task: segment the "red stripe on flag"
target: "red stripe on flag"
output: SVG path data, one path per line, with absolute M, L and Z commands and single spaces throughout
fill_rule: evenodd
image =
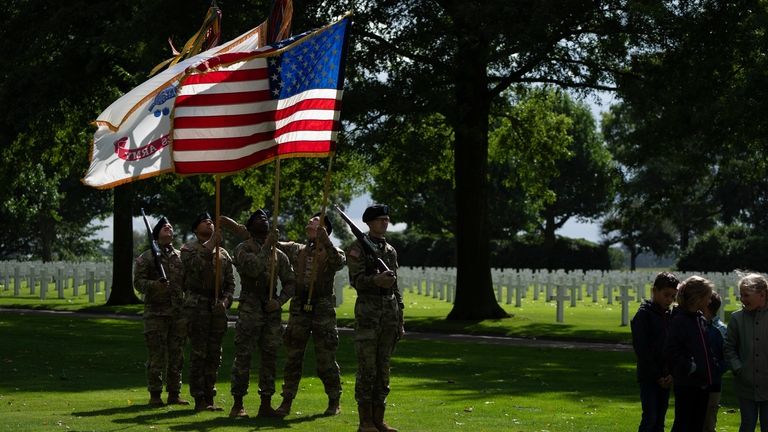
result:
M 254 125 L 268 121 L 281 120 L 303 110 L 335 110 L 338 101 L 331 99 L 307 99 L 291 106 L 275 111 L 269 111 L 258 113 L 235 115 L 207 116 L 191 117 L 176 117 L 174 120 L 174 129 L 232 127 Z
M 268 68 L 255 68 L 257 69 L 252 69 L 225 71 L 213 71 L 206 73 L 188 75 L 182 82 L 181 87 L 193 84 L 213 84 L 225 82 L 250 81 L 266 79 L 268 76 Z
M 253 144 L 270 140 L 274 140 L 287 133 L 299 131 L 331 131 L 338 130 L 338 122 L 333 120 L 304 120 L 290 123 L 276 131 L 271 131 L 239 137 L 227 138 L 218 138 L 208 139 L 204 138 L 196 139 L 173 139 L 173 147 L 175 152 L 214 150 L 229 150 L 238 149 Z
M 274 158 L 279 154 L 283 155 L 292 154 L 305 157 L 311 156 L 318 157 L 326 157 L 333 149 L 333 143 L 326 141 L 299 141 L 278 146 L 274 146 L 239 159 L 227 161 L 214 161 L 210 160 L 195 162 L 175 162 L 175 171 L 180 174 L 194 174 L 203 172 L 210 173 L 226 173 L 238 171 L 252 166 L 256 164 L 266 162 Z
M 259 102 L 271 99 L 269 90 L 232 93 L 208 94 L 182 95 L 176 97 L 175 107 L 184 106 L 207 106 L 226 105 Z
M 216 68 L 222 65 L 226 65 L 242 61 L 248 60 L 256 56 L 254 52 L 232 52 L 222 54 L 212 57 L 193 67 L 192 68 L 193 71 L 206 72 Z M 266 53 L 274 51 L 274 47 L 269 49 L 259 50 L 258 54 L 263 56 Z

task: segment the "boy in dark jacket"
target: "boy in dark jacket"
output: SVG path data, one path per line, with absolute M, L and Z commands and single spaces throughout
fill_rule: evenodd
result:
M 670 307 L 676 297 L 679 280 L 674 274 L 667 272 L 661 272 L 656 277 L 653 285 L 651 300 L 644 300 L 631 322 L 633 346 L 637 359 L 637 377 L 640 387 L 640 395 L 642 410 L 642 416 L 638 431 L 643 432 L 664 431 L 664 423 L 669 401 L 670 389 L 672 385 L 672 378 L 665 365 L 663 352 L 670 318 Z

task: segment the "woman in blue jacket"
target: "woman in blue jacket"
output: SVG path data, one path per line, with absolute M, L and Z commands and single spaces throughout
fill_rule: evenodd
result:
M 701 432 L 704 424 L 709 396 L 709 388 L 712 384 L 714 373 L 710 348 L 707 340 L 706 325 L 701 311 L 708 307 L 714 288 L 713 282 L 698 276 L 692 276 L 685 280 L 678 289 L 677 301 L 679 306 L 673 316 L 665 346 L 666 361 L 673 377 L 673 389 L 675 397 L 675 417 L 671 432 Z

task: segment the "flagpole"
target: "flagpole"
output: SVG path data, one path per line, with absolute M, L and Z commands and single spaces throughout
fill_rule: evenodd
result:
M 317 243 L 317 232 L 316 230 L 315 239 L 315 247 L 312 253 L 312 266 L 310 276 L 310 283 L 308 291 L 307 302 L 304 306 L 304 310 L 310 313 L 313 309 L 311 302 L 315 285 L 315 281 L 319 265 L 317 259 L 317 250 L 319 245 Z M 329 194 L 332 169 L 333 153 L 330 154 L 328 168 L 325 175 L 323 197 L 318 229 L 325 226 L 324 223 L 326 215 L 326 208 Z M 330 251 L 326 252 L 326 258 L 330 252 Z
M 215 252 L 214 256 L 215 262 L 215 300 L 214 304 L 218 304 L 220 289 L 221 270 L 220 255 L 220 251 L 219 251 L 221 235 L 217 231 L 222 228 L 219 226 L 220 222 L 220 180 L 221 176 L 217 174 L 215 177 L 215 220 L 216 222 L 214 226 L 215 246 Z
M 273 209 L 272 228 L 277 229 L 280 183 L 280 159 L 278 154 L 275 164 L 275 185 Z M 270 256 L 270 282 L 268 299 L 272 300 L 274 292 L 275 286 L 276 249 L 276 243 L 272 248 Z

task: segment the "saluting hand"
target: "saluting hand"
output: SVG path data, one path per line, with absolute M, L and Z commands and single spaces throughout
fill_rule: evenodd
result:
M 267 236 L 264 243 L 264 246 L 270 248 L 274 246 L 277 242 L 279 237 L 279 231 L 276 227 L 275 229 L 271 230 Z
M 327 247 L 328 248 L 332 248 L 333 244 L 330 239 L 328 234 L 324 227 L 317 227 L 316 236 L 317 242 Z

